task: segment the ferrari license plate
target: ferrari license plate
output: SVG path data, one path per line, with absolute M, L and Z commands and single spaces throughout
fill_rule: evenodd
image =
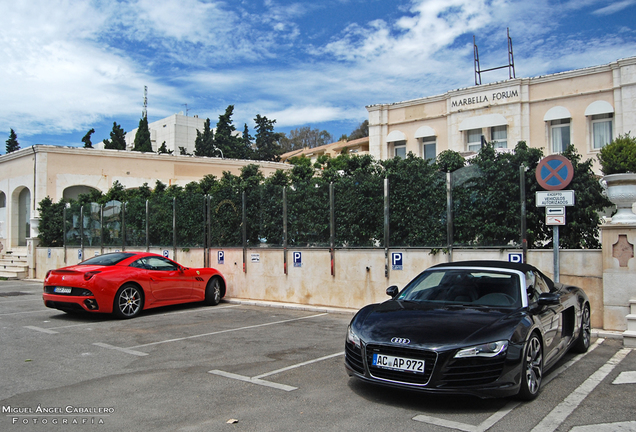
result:
M 424 373 L 425 367 L 425 362 L 422 360 L 412 359 L 385 355 L 374 353 L 373 358 L 372 365 L 382 368 L 403 371 L 407 371 L 419 373 Z
M 72 292 L 72 288 L 64 287 L 55 287 L 54 292 L 56 293 L 65 294 L 69 294 Z

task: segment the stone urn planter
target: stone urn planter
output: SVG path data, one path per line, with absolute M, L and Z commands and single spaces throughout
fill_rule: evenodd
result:
M 623 173 L 619 174 L 612 174 L 604 176 L 600 182 L 606 191 L 609 200 L 617 206 L 617 213 L 612 216 L 611 224 L 636 224 L 636 214 L 631 210 L 636 201 L 636 174 L 632 173 Z
M 617 212 L 612 218 L 611 224 L 636 224 L 636 215 L 633 211 L 633 206 L 636 201 L 636 138 L 627 133 L 619 136 L 599 151 L 598 158 L 601 166 L 601 170 L 605 176 L 601 179 L 601 184 L 605 189 L 608 199 L 617 206 Z

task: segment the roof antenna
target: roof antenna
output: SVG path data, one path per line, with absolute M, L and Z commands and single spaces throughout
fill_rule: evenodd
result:
M 475 37 L 473 34 L 474 56 L 475 84 L 476 85 L 482 85 L 481 73 L 501 69 L 508 68 L 509 72 L 509 79 L 516 78 L 512 41 L 510 35 L 509 28 L 507 28 L 508 54 L 508 64 L 506 65 L 482 70 L 480 67 L 478 48 L 475 41 Z
M 144 86 L 144 101 L 142 114 L 142 118 L 147 118 L 147 93 L 148 87 L 146 86 Z
M 186 102 L 185 104 L 181 104 L 184 105 L 186 109 L 185 108 L 185 112 L 186 114 L 184 115 L 188 116 L 188 110 L 189 112 L 188 105 Z

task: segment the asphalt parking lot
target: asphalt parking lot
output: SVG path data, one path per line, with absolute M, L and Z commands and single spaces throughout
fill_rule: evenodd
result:
M 215 307 L 192 304 L 149 311 L 134 320 L 122 321 L 103 315 L 75 316 L 43 307 L 40 282 L 0 281 L 0 405 L 2 412 L 0 431 L 109 431 L 295 431 L 299 430 L 342 431 L 378 430 L 415 431 L 595 431 L 636 430 L 636 350 L 624 350 L 619 339 L 596 339 L 589 353 L 579 356 L 570 354 L 547 374 L 542 393 L 534 402 L 521 403 L 513 399 L 483 400 L 474 397 L 436 396 L 377 387 L 348 378 L 343 365 L 344 337 L 351 314 L 330 311 L 267 307 L 226 301 Z

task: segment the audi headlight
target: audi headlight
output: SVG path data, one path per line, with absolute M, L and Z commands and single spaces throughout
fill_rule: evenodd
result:
M 479 345 L 459 350 L 453 358 L 485 357 L 494 357 L 501 354 L 505 353 L 507 349 L 508 345 L 508 340 L 504 341 L 500 341 L 489 343 Z
M 361 345 L 361 341 L 359 337 L 353 330 L 350 325 L 348 328 L 347 335 L 347 341 L 353 344 L 360 349 Z

